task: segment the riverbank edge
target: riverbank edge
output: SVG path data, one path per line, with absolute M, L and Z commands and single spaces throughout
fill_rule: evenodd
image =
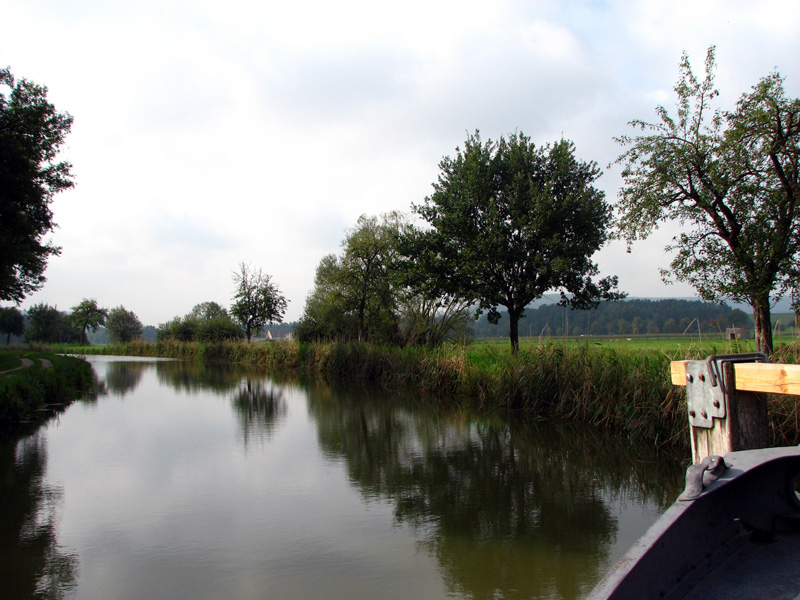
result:
M 660 350 L 613 348 L 590 345 L 548 342 L 522 349 L 517 355 L 496 346 L 449 345 L 436 348 L 404 348 L 375 346 L 361 342 L 305 343 L 282 341 L 264 343 L 226 342 L 217 343 L 179 342 L 171 340 L 154 343 L 136 342 L 103 346 L 61 348 L 68 353 L 129 355 L 254 364 L 276 371 L 333 380 L 356 380 L 376 383 L 389 390 L 401 390 L 431 395 L 443 404 L 506 411 L 538 420 L 559 420 L 585 423 L 636 439 L 646 440 L 655 444 L 689 447 L 684 388 L 672 386 L 670 379 L 670 360 L 707 358 L 696 349 L 679 349 L 671 356 Z M 800 444 L 800 413 L 794 398 L 775 396 L 770 401 L 770 422 L 774 445 Z
M 11 351 L 21 359 L 26 358 L 32 361 L 31 365 L 0 374 L 0 426 L 34 420 L 38 416 L 45 416 L 55 410 L 66 407 L 94 385 L 95 380 L 94 371 L 89 363 L 77 357 L 61 356 L 47 352 L 40 352 L 27 349 Z M 4 353 L 10 352 L 3 348 Z

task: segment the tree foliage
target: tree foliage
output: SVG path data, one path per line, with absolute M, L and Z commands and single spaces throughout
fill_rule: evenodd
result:
M 350 303 L 340 282 L 339 274 L 341 270 L 339 257 L 330 253 L 322 258 L 315 271 L 314 287 L 306 299 L 303 313 L 295 329 L 295 333 L 300 341 L 334 340 L 341 339 L 356 339 L 358 328 L 357 319 L 351 308 Z
M 513 350 L 518 350 L 518 322 L 528 304 L 550 290 L 560 290 L 564 304 L 580 307 L 593 306 L 602 298 L 618 298 L 615 276 L 593 281 L 599 270 L 590 258 L 606 241 L 612 213 L 601 192 L 592 186 L 601 173 L 595 163 L 577 160 L 573 143 L 563 140 L 538 148 L 522 133 L 484 143 L 477 132 L 467 138 L 463 151 L 457 148 L 455 158 L 445 157 L 440 163 L 440 174 L 432 195 L 413 209 L 433 227 L 422 234 L 422 243 L 417 249 L 437 256 L 437 276 L 444 289 L 464 298 L 474 297 L 494 322 L 499 318 L 498 305 L 507 308 L 510 321 L 510 340 Z
M 216 302 L 210 301 L 206 301 L 198 304 L 194 306 L 189 314 L 192 317 L 202 321 L 209 321 L 219 317 L 228 317 L 228 310 Z
M 619 227 L 629 243 L 647 237 L 661 221 L 679 221 L 685 228 L 667 249 L 677 251 L 669 272 L 662 273 L 667 280 L 672 276 L 695 287 L 703 299 L 747 302 L 753 309 L 758 350 L 772 352 L 770 302 L 797 288 L 800 277 L 800 183 L 797 172 L 800 164 L 800 100 L 787 98 L 778 72 L 766 77 L 741 98 L 732 112 L 711 109 L 718 92 L 714 86 L 715 55 L 713 47 L 708 50 L 703 81 L 694 76 L 687 54 L 682 56 L 679 81 L 674 88 L 678 98 L 675 118 L 662 107 L 657 107 L 658 123 L 631 121 L 631 125 L 642 131 L 642 135 L 617 139 L 627 150 L 616 160 L 624 166 L 619 205 Z
M 414 237 L 406 216 L 395 211 L 378 216 L 361 216 L 342 242 L 342 252 L 338 255 L 331 254 L 323 257 L 317 268 L 313 290 L 307 299 L 303 315 L 296 329 L 297 338 L 303 341 L 323 339 L 348 340 L 356 339 L 381 344 L 437 344 L 456 335 L 463 335 L 467 315 L 464 305 L 451 301 L 431 280 L 430 273 L 424 272 L 421 260 L 408 260 L 401 254 Z
M 134 312 L 129 311 L 122 306 L 119 306 L 110 310 L 106 322 L 105 327 L 112 342 L 119 342 L 124 343 L 132 341 L 141 337 L 143 332 L 143 326 L 141 322 Z
M 60 249 L 42 238 L 56 227 L 50 205 L 55 194 L 73 186 L 69 162 L 56 162 L 56 157 L 71 127 L 72 117 L 66 113 L 59 113 L 46 99 L 47 89 L 24 79 L 16 81 L 8 68 L 0 69 L 0 300 L 9 300 L 19 303 L 30 293 L 40 288 L 45 280 L 43 275 L 49 256 L 59 254 Z M 10 89 L 10 93 L 2 92 L 3 86 Z
M 192 311 L 183 317 L 177 316 L 170 321 L 159 325 L 156 332 L 157 340 L 163 340 L 172 339 L 182 341 L 219 342 L 219 341 L 242 338 L 244 334 L 240 326 L 229 314 L 227 310 L 219 304 L 213 301 L 198 304 L 193 307 Z
M 271 276 L 264 274 L 260 268 L 255 268 L 244 263 L 240 263 L 238 272 L 234 272 L 233 279 L 237 289 L 234 296 L 234 302 L 229 312 L 241 325 L 249 342 L 253 333 L 257 332 L 268 324 L 275 322 L 281 323 L 287 307 L 287 301 L 278 288 L 271 280 Z
M 379 216 L 361 216 L 342 242 L 341 255 L 327 255 L 320 261 L 315 274 L 315 286 L 308 298 L 299 324 L 298 335 L 299 339 L 355 339 L 380 343 L 398 343 L 397 295 L 391 270 L 397 251 L 397 236 L 405 221 L 399 213 L 392 212 Z
M 402 231 L 398 241 L 399 257 L 394 266 L 395 279 L 399 282 L 400 329 L 404 340 L 407 344 L 436 346 L 446 341 L 463 340 L 471 336 L 469 325 L 473 317 L 473 308 L 478 301 L 469 290 L 461 290 L 451 285 L 449 265 L 433 242 L 432 237 L 416 227 L 407 227 Z
M 80 303 L 73 307 L 70 317 L 75 326 L 81 333 L 81 337 L 84 342 L 88 341 L 87 336 L 87 329 L 95 333 L 100 326 L 105 324 L 106 319 L 108 316 L 108 309 L 99 307 L 96 299 L 83 299 Z
M 23 313 L 16 307 L 0 307 L 0 334 L 6 334 L 6 345 L 10 343 L 11 336 L 21 337 L 25 329 L 25 318 Z
M 59 343 L 81 342 L 81 333 L 75 326 L 67 313 L 59 311 L 56 306 L 51 306 L 45 303 L 38 303 L 27 310 L 28 324 L 24 337 L 30 342 Z

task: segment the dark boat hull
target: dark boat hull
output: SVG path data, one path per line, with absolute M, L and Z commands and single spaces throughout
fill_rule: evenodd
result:
M 589 600 L 698 599 L 768 598 L 775 600 L 800 598 L 800 500 L 795 490 L 800 469 L 800 447 L 731 452 L 724 457 L 726 470 L 693 499 L 676 501 L 602 580 L 589 596 Z

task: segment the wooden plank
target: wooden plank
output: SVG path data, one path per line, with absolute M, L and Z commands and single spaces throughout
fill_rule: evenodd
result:
M 686 367 L 689 361 L 687 359 L 682 361 L 672 361 L 670 366 L 671 374 L 671 380 L 673 385 L 684 386 L 686 385 Z
M 800 365 L 768 363 L 735 363 L 734 367 L 736 386 L 736 390 L 755 392 L 800 395 Z M 689 361 L 672 361 L 670 367 L 672 385 L 686 386 L 686 366 Z
M 800 365 L 796 365 L 765 363 L 739 363 L 734 365 L 736 389 L 746 391 L 782 394 L 800 395 Z

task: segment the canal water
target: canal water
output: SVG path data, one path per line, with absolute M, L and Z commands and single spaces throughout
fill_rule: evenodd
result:
M 33 431 L 0 439 L 0 598 L 72 598 L 80 600 L 202 599 L 576 599 L 585 596 L 603 574 L 679 494 L 683 477 L 682 456 L 666 455 L 605 432 L 547 423 L 525 423 L 438 408 L 434 401 L 348 387 L 280 381 L 252 368 L 94 356 L 100 389 Z

